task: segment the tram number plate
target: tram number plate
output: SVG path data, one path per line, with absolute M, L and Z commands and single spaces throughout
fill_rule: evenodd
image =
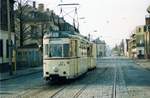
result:
M 60 62 L 59 65 L 60 66 L 65 66 L 64 62 Z

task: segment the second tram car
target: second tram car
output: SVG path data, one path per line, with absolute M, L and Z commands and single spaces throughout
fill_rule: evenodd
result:
M 44 78 L 47 80 L 52 80 L 58 78 L 63 78 L 70 79 L 75 78 L 81 75 L 86 72 L 90 69 L 94 69 L 96 66 L 96 45 L 88 40 L 88 39 L 77 33 L 75 33 L 72 31 L 57 31 L 44 35 L 43 42 L 43 48 L 44 46 L 43 53 L 43 70 Z

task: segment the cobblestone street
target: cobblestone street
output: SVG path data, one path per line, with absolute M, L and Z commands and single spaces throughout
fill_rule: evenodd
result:
M 72 80 L 61 81 L 53 83 L 51 82 L 45 82 L 42 77 L 42 72 L 37 73 L 25 76 L 7 80 L 3 81 L 0 82 L 1 87 L 0 88 L 0 94 L 1 98 L 150 98 L 150 71 L 146 70 L 142 67 L 137 64 L 132 60 L 126 58 L 116 57 L 111 58 L 113 57 L 107 58 L 101 58 L 97 59 L 97 68 L 94 70 L 88 72 L 82 76 L 76 79 Z

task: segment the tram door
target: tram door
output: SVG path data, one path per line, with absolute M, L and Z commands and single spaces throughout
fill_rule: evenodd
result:
M 73 66 L 74 75 L 78 75 L 78 62 L 77 51 L 78 43 L 77 45 L 77 40 L 71 40 L 71 50 L 70 53 L 72 58 L 73 56 L 73 58 L 72 62 L 74 67 Z
M 91 56 L 92 50 L 92 48 L 90 44 L 87 49 L 87 53 L 88 61 L 87 60 L 88 64 L 88 69 L 90 69 L 92 64 L 91 65 L 92 61 L 91 63 L 92 56 L 91 58 L 92 54 Z

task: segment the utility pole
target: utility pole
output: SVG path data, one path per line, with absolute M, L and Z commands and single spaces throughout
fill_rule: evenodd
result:
M 11 47 L 12 49 L 11 44 L 11 31 L 10 18 L 10 4 L 9 0 L 7 0 L 7 13 L 8 27 L 8 40 L 9 46 L 8 44 L 9 48 L 9 74 L 12 75 L 13 75 L 12 66 L 12 54 L 11 56 L 12 52 L 11 54 Z

